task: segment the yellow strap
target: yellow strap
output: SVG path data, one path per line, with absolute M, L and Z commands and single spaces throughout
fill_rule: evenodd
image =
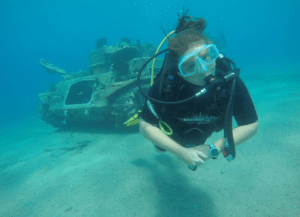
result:
M 127 126 L 131 126 L 139 123 L 140 121 L 139 117 L 139 113 L 142 111 L 140 110 L 125 122 L 123 124 Z
M 139 124 L 140 120 L 141 119 L 137 119 L 125 125 L 128 126 L 132 126 L 138 124 Z

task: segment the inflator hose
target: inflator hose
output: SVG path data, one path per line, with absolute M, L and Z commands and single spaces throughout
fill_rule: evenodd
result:
M 229 161 L 235 158 L 236 155 L 235 148 L 234 140 L 233 135 L 232 125 L 233 107 L 233 97 L 236 84 L 236 79 L 234 78 L 232 82 L 230 98 L 229 99 L 225 115 L 224 137 L 225 139 L 228 143 L 228 144 L 224 149 L 224 155 L 225 157 L 230 155 L 233 157 Z

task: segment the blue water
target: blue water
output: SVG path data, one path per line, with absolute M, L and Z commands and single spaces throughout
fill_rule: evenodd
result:
M 186 216 L 299 216 L 300 211 L 299 184 L 299 141 L 300 103 L 299 78 L 296 73 L 288 75 L 291 70 L 299 73 L 300 57 L 299 0 L 205 0 L 155 0 L 151 1 L 131 0 L 106 1 L 102 0 L 0 0 L 0 126 L 0 216 Z M 177 14 L 181 12 L 183 5 L 190 10 L 190 15 L 206 18 L 208 25 L 207 30 L 223 41 L 222 51 L 236 62 L 249 89 L 259 115 L 260 127 L 259 134 L 237 149 L 237 160 L 228 164 L 225 159 L 210 162 L 195 172 L 191 171 L 173 155 L 158 155 L 153 149 L 150 143 L 140 135 L 114 132 L 107 130 L 99 134 L 91 131 L 75 133 L 71 131 L 61 132 L 37 121 L 39 103 L 39 93 L 49 90 L 51 83 L 60 80 L 60 74 L 50 74 L 38 63 L 41 58 L 69 72 L 86 71 L 88 66 L 88 52 L 95 49 L 96 40 L 103 37 L 107 38 L 108 45 L 115 45 L 122 37 L 128 37 L 133 42 L 139 38 L 142 43 L 153 42 L 158 45 L 164 36 L 161 25 L 167 33 L 175 28 L 177 20 Z M 85 140 L 91 140 L 91 145 L 78 152 L 61 152 L 60 147 L 71 147 Z M 59 148 L 52 153 L 45 152 L 43 148 Z M 252 76 L 254 72 L 268 75 Z
M 277 62 L 283 60 L 299 62 L 299 33 L 299 0 L 293 0 L 250 0 L 243 1 L 233 0 L 222 1 L 218 0 L 203 1 L 195 0 L 154 0 L 150 1 L 132 0 L 125 1 L 73 0 L 50 0 L 41 1 L 33 0 L 23 1 L 1 0 L 0 5 L 0 74 L 1 102 L 0 113 L 2 126 L 22 120 L 28 116 L 36 115 L 39 102 L 38 94 L 48 90 L 52 82 L 60 79 L 59 75 L 49 75 L 40 65 L 38 61 L 42 58 L 60 67 L 64 68 L 67 72 L 87 69 L 87 53 L 94 49 L 96 40 L 105 36 L 109 45 L 114 45 L 122 37 L 126 37 L 134 41 L 139 38 L 143 42 L 153 42 L 158 44 L 164 36 L 160 25 L 167 31 L 173 30 L 176 25 L 177 15 L 182 9 L 183 5 L 190 10 L 190 15 L 204 17 L 208 23 L 208 28 L 222 32 L 225 36 L 227 44 L 223 51 L 241 67 L 250 65 L 259 62 Z

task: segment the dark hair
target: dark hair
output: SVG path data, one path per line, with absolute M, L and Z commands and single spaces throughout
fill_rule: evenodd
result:
M 197 46 L 197 44 L 200 44 L 211 43 L 211 40 L 208 39 L 203 33 L 203 32 L 206 27 L 206 21 L 202 18 L 193 18 L 187 15 L 188 10 L 182 14 L 182 16 L 178 15 L 179 17 L 175 31 L 176 35 L 173 37 L 169 39 L 169 48 L 171 56 L 172 61 L 177 62 L 179 59 L 179 57 L 192 47 Z

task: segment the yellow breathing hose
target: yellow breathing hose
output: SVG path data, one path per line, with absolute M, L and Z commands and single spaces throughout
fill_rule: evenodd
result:
M 161 131 L 167 135 L 171 135 L 173 134 L 173 130 L 172 129 L 167 123 L 163 121 L 159 121 L 159 127 L 161 130 Z M 170 32 L 162 41 L 158 47 L 155 54 L 159 53 L 160 50 L 165 41 L 167 40 L 169 36 L 175 33 L 175 30 L 174 30 Z M 151 72 L 151 86 L 153 85 L 154 81 L 154 71 L 156 60 L 157 57 L 156 56 L 153 60 Z M 167 129 L 166 131 L 164 127 L 163 128 L 163 124 Z
M 160 50 L 165 41 L 167 40 L 169 36 L 175 33 L 175 30 L 174 30 L 168 34 L 162 41 L 157 49 L 155 54 L 157 54 Z M 151 86 L 153 85 L 154 81 L 154 69 L 156 61 L 156 56 L 153 60 L 151 72 Z
M 163 132 L 167 135 L 171 135 L 173 132 L 172 128 L 165 122 L 163 121 L 159 121 L 159 126 L 162 131 Z M 140 121 L 138 117 L 138 113 L 142 112 L 141 111 L 140 109 L 137 113 L 125 122 L 123 124 L 127 126 L 131 126 L 139 123 Z M 157 49 L 155 54 L 159 53 L 160 50 L 165 41 L 167 40 L 169 36 L 175 33 L 175 29 L 174 31 L 170 32 L 162 41 Z M 153 60 L 151 72 L 151 86 L 153 85 L 154 81 L 154 71 L 156 60 L 156 56 Z M 164 125 L 167 129 L 168 131 L 165 130 L 163 126 Z

